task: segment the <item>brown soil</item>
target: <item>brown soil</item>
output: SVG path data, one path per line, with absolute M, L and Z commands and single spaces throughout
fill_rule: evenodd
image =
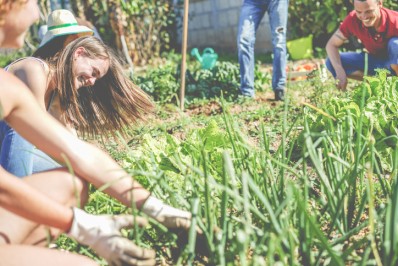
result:
M 245 105 L 243 106 L 239 104 L 235 104 L 228 109 L 231 114 L 238 114 L 244 111 L 244 112 L 251 111 L 259 109 L 261 105 L 268 104 L 274 106 L 281 104 L 283 102 L 278 102 L 274 100 L 274 93 L 271 91 L 264 92 L 259 92 L 249 106 Z M 200 115 L 204 115 L 208 116 L 221 114 L 223 111 L 221 104 L 218 102 L 213 100 L 205 105 L 191 105 L 186 108 L 185 113 L 190 116 Z

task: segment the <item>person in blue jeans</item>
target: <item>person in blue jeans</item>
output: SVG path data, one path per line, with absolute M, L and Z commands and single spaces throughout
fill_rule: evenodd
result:
M 354 10 L 350 12 L 333 35 L 331 37 L 326 45 L 326 49 L 328 56 L 326 63 L 328 69 L 337 81 L 337 88 L 345 90 L 347 86 L 347 78 L 362 80 L 364 74 L 371 75 L 375 75 L 375 69 L 388 69 L 392 75 L 398 75 L 398 12 L 390 9 L 384 8 L 382 0 L 353 0 Z M 359 39 L 367 52 L 357 53 L 355 52 L 339 52 L 339 48 L 352 37 Z M 365 57 L 366 53 L 368 54 L 367 67 L 367 73 L 365 73 Z
M 266 11 L 268 13 L 272 37 L 273 55 L 273 64 L 272 87 L 275 94 L 275 100 L 279 101 L 283 101 L 286 87 L 286 63 L 287 59 L 286 36 L 288 12 L 288 0 L 244 0 L 241 10 L 239 21 L 237 41 L 238 51 L 238 58 L 240 66 L 241 84 L 241 93 L 245 96 L 254 97 L 255 93 L 254 88 L 254 72 L 255 62 L 254 49 L 256 37 L 256 32 L 263 17 Z

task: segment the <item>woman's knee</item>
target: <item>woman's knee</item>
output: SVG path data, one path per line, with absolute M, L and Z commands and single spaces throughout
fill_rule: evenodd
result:
M 88 185 L 86 181 L 68 172 L 66 168 L 62 168 L 35 174 L 24 179 L 28 184 L 42 192 L 59 203 L 69 205 L 76 206 L 80 204 L 84 204 L 87 200 L 88 189 Z
M 0 247 L 0 266 L 5 265 L 18 265 L 22 266 L 26 265 L 33 266 L 37 265 L 44 266 L 48 265 L 67 266 L 73 265 L 76 266 L 99 266 L 96 262 L 84 256 L 45 248 L 28 246 L 20 245 L 16 246 L 12 245 L 5 245 Z
M 25 178 L 22 180 L 29 185 L 60 204 L 67 206 L 83 206 L 87 200 L 87 183 L 83 180 L 72 175 L 65 169 L 58 169 L 56 170 L 40 173 Z M 39 245 L 46 242 L 48 235 L 52 235 L 55 237 L 60 234 L 59 230 L 53 229 L 48 231 L 47 227 L 39 226 L 35 223 L 22 218 L 5 210 L 0 209 L 0 244 L 18 243 L 22 243 Z
M 73 175 L 72 174 L 68 172 L 64 172 L 63 175 L 62 179 L 64 179 L 65 189 L 65 203 L 69 202 L 70 205 L 75 206 L 83 206 L 87 203 L 88 197 L 88 183 L 83 179 Z

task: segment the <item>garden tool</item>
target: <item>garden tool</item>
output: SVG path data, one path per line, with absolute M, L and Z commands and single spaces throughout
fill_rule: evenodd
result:
M 200 55 L 198 48 L 193 48 L 191 51 L 191 55 L 197 59 L 201 64 L 202 69 L 212 69 L 215 65 L 217 61 L 218 57 L 218 54 L 214 52 L 215 51 L 211 48 L 205 48 L 203 51 L 202 55 Z

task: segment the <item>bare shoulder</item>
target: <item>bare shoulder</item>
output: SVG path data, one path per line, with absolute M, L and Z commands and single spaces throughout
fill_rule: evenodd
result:
M 39 60 L 35 58 L 28 57 L 18 61 L 11 65 L 11 67 L 7 70 L 12 73 L 27 85 L 27 86 L 33 93 L 36 97 L 41 102 L 47 89 L 47 87 L 49 82 L 48 78 L 50 73 L 48 65 L 43 61 Z
M 17 77 L 19 72 L 19 74 L 30 75 L 37 75 L 36 78 L 38 78 L 42 75 L 47 76 L 49 72 L 49 66 L 43 61 L 36 58 L 31 57 L 27 57 L 11 64 L 8 70 L 8 71 L 13 73 L 17 75 Z
M 0 68 L 0 78 L 1 82 L 0 89 L 0 103 L 2 114 L 1 112 L 2 118 L 7 117 L 12 110 L 19 107 L 23 103 L 28 100 L 33 99 L 26 86 L 17 78 L 13 75 L 7 72 Z

